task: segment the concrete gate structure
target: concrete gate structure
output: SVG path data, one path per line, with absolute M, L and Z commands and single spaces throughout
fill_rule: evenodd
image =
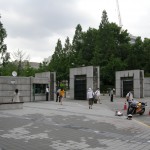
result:
M 80 100 L 86 100 L 87 98 L 87 92 L 88 88 L 92 88 L 94 91 L 98 88 L 100 88 L 100 71 L 99 66 L 85 66 L 87 67 L 71 68 L 70 69 L 70 97 L 71 99 Z
M 136 98 L 143 98 L 144 96 L 144 71 L 142 70 L 128 70 L 126 71 L 117 71 L 116 74 L 116 96 L 123 97 L 125 97 L 128 92 L 131 91 L 133 94 L 135 99 Z
M 150 97 L 150 77 L 145 77 L 144 80 L 144 97 Z
M 49 95 L 49 100 L 53 100 L 55 99 L 55 95 L 56 79 L 56 73 L 54 72 L 44 72 L 42 73 L 37 73 L 36 72 L 35 77 L 22 77 L 4 76 L 0 76 L 0 103 L 8 103 L 12 101 L 13 95 L 16 88 L 19 90 L 20 96 L 20 101 L 23 102 L 41 101 L 45 101 L 46 99 L 45 90 L 47 85 L 48 85 L 50 90 Z

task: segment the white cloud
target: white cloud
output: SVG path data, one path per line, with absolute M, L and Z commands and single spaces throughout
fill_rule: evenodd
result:
M 18 50 L 26 51 L 30 56 L 31 61 L 35 61 L 42 62 L 44 59 L 53 54 L 58 39 L 60 39 L 63 44 L 67 36 L 72 40 L 77 24 L 81 24 L 84 32 L 90 27 L 94 28 L 98 28 L 101 20 L 102 11 L 105 9 L 107 11 L 108 17 L 110 22 L 116 22 L 118 25 L 118 16 L 117 11 L 116 0 L 54 0 L 20 0 L 22 1 L 14 0 L 0 0 L 0 13 L 2 17 L 1 20 L 3 25 L 7 32 L 7 38 L 5 42 L 8 48 L 8 51 L 12 52 Z M 149 26 L 150 28 L 150 23 L 149 19 L 150 13 L 150 0 L 118 0 L 119 2 L 121 17 L 124 29 L 128 29 L 130 33 L 136 36 L 146 37 L 150 37 Z

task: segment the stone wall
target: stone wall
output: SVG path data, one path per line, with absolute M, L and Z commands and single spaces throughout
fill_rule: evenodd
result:
M 0 79 L 0 103 L 5 102 L 11 102 L 14 94 L 15 89 L 18 88 L 19 90 L 20 96 L 20 100 L 23 101 L 30 101 L 30 97 L 31 83 L 31 78 L 25 77 L 11 77 L 1 76 Z
M 150 97 L 150 78 L 144 78 L 144 96 L 146 97 Z
M 0 103 L 4 103 L 11 102 L 14 94 L 14 92 L 16 88 L 19 89 L 20 97 L 20 101 L 22 102 L 39 101 L 45 101 L 46 99 L 45 93 L 43 94 L 36 94 L 34 95 L 33 89 L 33 85 L 36 84 L 42 84 L 49 85 L 49 87 L 51 87 L 54 89 L 50 89 L 49 100 L 53 100 L 55 99 L 55 95 L 54 91 L 56 86 L 56 74 L 54 71 L 53 73 L 47 72 L 43 72 L 45 73 L 41 73 L 35 74 L 35 77 L 22 77 L 4 76 L 0 76 Z M 50 83 L 50 75 L 52 74 L 54 77 L 53 82 L 54 83 Z M 52 87 L 51 84 L 52 84 L 54 85 Z

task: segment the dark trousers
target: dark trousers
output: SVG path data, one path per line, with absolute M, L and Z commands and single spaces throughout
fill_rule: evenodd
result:
M 48 101 L 49 94 L 50 93 L 46 92 L 46 101 Z
M 127 114 L 131 113 L 129 111 L 130 104 L 132 103 L 132 102 L 128 100 L 128 105 Z
M 110 98 L 111 102 L 113 102 L 113 95 L 111 95 Z
M 93 105 L 93 103 L 94 99 L 93 98 L 89 98 L 89 105 Z
M 57 93 L 56 96 L 56 102 L 57 102 L 59 98 L 59 103 L 60 101 L 59 93 Z

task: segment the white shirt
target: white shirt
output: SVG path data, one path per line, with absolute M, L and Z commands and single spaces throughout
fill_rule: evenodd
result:
M 59 89 L 58 88 L 57 93 L 59 93 L 61 89 Z
M 49 88 L 46 88 L 46 93 L 49 93 Z
M 19 95 L 20 97 L 20 93 L 18 93 L 14 92 L 14 95 L 13 102 L 20 102 Z
M 95 96 L 100 96 L 100 90 L 96 90 L 95 94 L 97 95 Z
M 93 98 L 93 90 L 89 89 L 87 93 L 87 99 Z
M 129 100 L 133 100 L 133 95 L 130 91 L 129 93 L 127 93 L 126 97 L 129 97 Z
M 110 93 L 110 95 L 113 95 L 113 90 L 111 90 Z

